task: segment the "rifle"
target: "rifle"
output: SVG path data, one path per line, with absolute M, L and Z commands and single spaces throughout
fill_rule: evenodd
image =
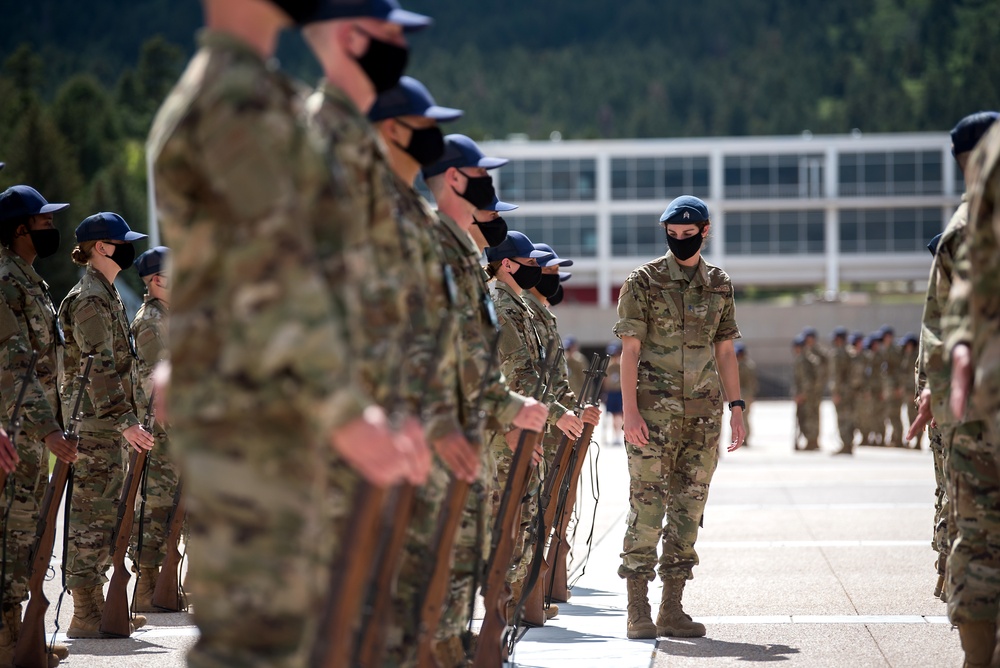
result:
M 568 543 L 568 528 L 576 498 L 576 492 L 588 449 L 595 429 L 593 425 L 587 424 L 570 457 L 567 473 L 560 486 L 556 508 L 556 528 L 546 556 L 546 562 L 550 565 L 549 576 L 546 586 L 546 606 L 553 601 L 565 602 L 569 600 L 567 550 L 562 547 Z M 589 404 L 596 404 L 599 400 L 610 357 L 606 355 L 600 359 L 590 391 Z
M 64 493 L 67 501 L 64 516 L 68 520 L 70 514 L 69 503 L 71 498 L 73 465 L 57 459 L 44 495 L 36 531 L 36 536 L 29 560 L 29 598 L 15 652 L 14 663 L 20 668 L 48 668 L 48 649 L 45 640 L 45 616 L 50 603 L 44 593 L 44 581 L 53 552 L 58 512 Z M 78 440 L 83 417 L 82 404 L 86 388 L 89 383 L 93 360 L 93 355 L 87 357 L 85 369 L 77 378 L 79 386 L 64 436 L 68 440 Z M 65 558 L 63 562 L 64 586 L 65 591 Z M 64 551 L 69 538 L 64 537 Z
M 419 668 L 437 668 L 438 664 L 433 651 L 436 633 L 449 590 L 452 568 L 451 556 L 453 551 L 455 538 L 463 515 L 467 499 L 472 486 L 467 482 L 452 478 L 442 508 L 438 525 L 432 544 L 433 564 L 431 574 L 421 599 L 417 657 Z M 475 420 L 474 427 L 466 430 L 466 438 L 470 443 L 474 443 L 481 449 L 481 430 L 485 415 L 482 406 L 482 399 L 488 380 L 492 374 L 498 358 L 499 332 L 495 332 L 486 368 L 481 378 L 475 408 L 469 415 L 469 421 Z
M 168 520 L 168 534 L 165 542 L 166 554 L 154 587 L 152 602 L 155 607 L 172 612 L 178 612 L 186 609 L 183 593 L 180 589 L 179 582 L 179 569 L 182 557 L 178 547 L 181 533 L 186 514 L 182 494 L 183 482 L 179 481 L 174 497 L 173 509 Z
M 111 539 L 113 573 L 105 603 L 100 628 L 101 634 L 117 637 L 129 637 L 133 631 L 131 623 L 132 615 L 129 604 L 127 587 L 131 576 L 125 564 L 125 559 L 131 537 L 135 514 L 135 504 L 141 483 L 145 479 L 148 457 L 148 450 L 137 451 L 132 447 L 128 473 L 125 479 L 118 510 L 116 526 Z M 151 434 L 155 418 L 152 401 L 155 397 L 151 396 L 142 427 Z
M 563 482 L 570 471 L 572 454 L 578 443 L 577 439 L 571 443 L 568 436 L 562 435 L 552 466 L 547 473 L 539 503 L 538 511 L 541 521 L 540 531 L 536 537 L 537 541 L 535 559 L 540 561 L 538 577 L 535 582 L 529 579 L 523 592 L 523 620 L 526 626 L 533 627 L 543 626 L 546 620 L 544 611 L 546 607 L 544 594 L 545 584 L 549 581 L 550 565 L 544 554 L 549 535 L 553 527 L 559 504 L 551 503 L 553 496 L 558 495 L 562 488 Z M 586 380 L 578 398 L 575 412 L 579 415 L 591 400 L 591 389 L 596 379 L 601 362 L 600 356 L 595 353 L 592 357 L 591 364 L 586 373 Z
M 416 488 L 412 485 L 403 483 L 397 487 L 394 503 L 390 503 L 392 529 L 382 548 L 372 586 L 355 657 L 355 666 L 379 666 L 385 645 L 384 631 L 389 625 L 392 601 L 405 552 L 407 532 L 417 510 Z M 432 381 L 447 342 L 446 333 L 453 320 L 450 310 L 443 308 L 438 313 L 439 321 L 434 340 L 434 353 L 424 371 L 422 387 L 427 387 Z M 444 290 L 450 306 L 456 302 L 457 292 L 451 267 L 445 264 L 442 268 Z M 402 416 L 402 411 L 396 411 L 397 418 Z
M 507 656 L 507 647 L 502 638 L 507 625 L 506 607 L 510 597 L 506 579 L 520 528 L 520 508 L 534 468 L 533 455 L 541 436 L 540 432 L 521 431 L 493 530 L 493 550 L 487 569 L 487 576 L 483 591 L 486 613 L 480 632 L 473 663 L 478 668 L 499 668 Z M 542 369 L 532 396 L 539 400 L 545 395 L 550 377 L 561 358 L 561 348 L 553 340 L 549 346 Z

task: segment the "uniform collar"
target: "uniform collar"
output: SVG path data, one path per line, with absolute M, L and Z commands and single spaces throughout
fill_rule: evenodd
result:
M 526 302 L 531 302 L 538 306 L 541 311 L 548 311 L 547 307 L 529 290 L 525 290 L 522 292 L 522 296 Z
M 24 274 L 30 282 L 37 285 L 41 285 L 45 288 L 49 287 L 44 280 L 37 272 L 32 265 L 27 262 L 11 249 L 3 247 L 0 250 L 0 257 L 1 257 L 15 264 Z
M 477 257 L 481 255 L 475 243 L 467 231 L 461 229 L 455 221 L 449 216 L 440 210 L 436 210 L 438 217 L 451 232 L 463 245 L 466 251 L 471 255 Z
M 676 257 L 668 251 L 665 257 L 671 280 L 689 282 L 688 275 L 685 270 L 677 261 Z M 699 257 L 699 261 L 694 277 L 690 279 L 690 286 L 704 285 L 708 285 L 707 269 L 705 261 L 703 257 Z
M 514 300 L 523 302 L 523 297 L 526 293 L 526 291 L 522 291 L 522 295 L 518 295 L 511 287 L 502 281 L 498 280 L 496 282 L 496 287 L 498 291 L 504 291 L 508 293 Z M 526 308 L 527 306 L 525 303 L 524 305 Z
M 149 294 L 144 295 L 144 304 L 152 306 L 162 311 L 166 312 L 168 311 L 168 307 L 166 303 L 156 298 Z

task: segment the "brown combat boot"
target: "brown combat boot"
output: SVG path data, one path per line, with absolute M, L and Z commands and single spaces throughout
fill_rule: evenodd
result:
M 139 576 L 133 606 L 133 612 L 163 612 L 153 605 L 152 600 L 156 582 L 159 572 L 159 568 L 155 567 L 141 567 L 139 571 Z
M 74 610 L 70 626 L 67 631 L 67 637 L 76 639 L 85 638 L 101 638 L 100 626 L 104 600 L 102 586 L 74 588 L 71 592 L 73 599 Z
M 996 627 L 996 622 L 981 621 L 983 622 L 966 622 L 958 624 L 962 647 L 965 654 L 964 668 L 988 668 L 994 655 Z
M 632 639 L 655 639 L 657 632 L 656 625 L 652 622 L 650 605 L 648 599 L 648 582 L 643 576 L 632 576 L 626 580 L 628 597 L 627 616 L 627 638 Z
M 707 633 L 704 625 L 693 621 L 691 617 L 685 613 L 682 607 L 682 599 L 686 578 L 670 578 L 663 581 L 663 593 L 656 623 L 656 628 L 658 636 L 675 637 L 703 637 Z
M 550 607 L 544 609 L 545 616 L 547 621 L 553 619 L 558 615 L 559 611 L 559 607 L 554 602 L 548 606 Z M 540 584 L 536 586 L 542 586 Z

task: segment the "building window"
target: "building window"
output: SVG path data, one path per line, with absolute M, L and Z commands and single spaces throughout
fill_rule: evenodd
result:
M 709 194 L 709 162 L 707 157 L 701 156 L 687 157 L 625 158 L 615 158 L 611 161 L 612 179 L 612 198 L 616 200 L 671 199 L 681 195 L 688 194 L 707 198 Z
M 924 251 L 926 244 L 943 228 L 943 211 L 938 208 L 902 208 L 898 209 L 845 209 L 841 211 L 839 225 L 840 249 L 841 253 L 911 253 Z
M 665 252 L 665 232 L 659 221 L 660 212 L 652 212 L 648 214 L 638 214 L 616 215 L 612 216 L 612 256 L 655 258 Z
M 500 178 L 503 193 L 502 198 L 514 202 L 585 201 L 593 201 L 596 196 L 596 162 L 592 159 L 562 159 L 558 160 L 515 160 L 503 168 Z
M 894 152 L 846 153 L 839 155 L 839 193 L 843 196 L 940 195 L 943 191 L 941 151 L 898 151 Z
M 510 229 L 520 231 L 526 235 L 535 243 L 547 243 L 562 257 L 572 258 L 585 257 L 597 257 L 597 228 L 595 216 L 538 216 L 509 214 L 507 218 Z
M 731 199 L 766 198 L 814 198 L 823 196 L 823 155 L 812 155 L 785 154 L 781 155 L 738 155 L 726 156 L 724 162 L 724 197 Z
M 725 254 L 742 255 L 822 254 L 825 250 L 824 213 L 820 210 L 804 210 L 800 211 L 760 212 L 727 212 L 725 216 Z

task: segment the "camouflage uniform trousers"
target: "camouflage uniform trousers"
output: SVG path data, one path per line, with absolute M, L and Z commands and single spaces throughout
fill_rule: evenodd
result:
M 531 524 L 538 511 L 538 492 L 540 488 L 540 480 L 538 471 L 535 467 L 531 474 L 524 499 L 513 501 L 521 504 L 520 530 L 516 541 L 510 569 L 507 576 L 508 584 L 525 578 L 534 555 L 534 541 L 526 540 L 532 532 Z M 495 431 L 489 443 L 496 463 L 496 476 L 493 495 L 491 527 L 496 522 L 514 455 L 509 448 L 503 434 Z
M 382 665 L 398 668 L 416 665 L 416 652 L 420 629 L 421 611 L 425 589 L 434 566 L 434 540 L 443 504 L 451 479 L 448 469 L 440 459 L 435 458 L 433 468 L 426 484 L 416 489 L 413 515 L 408 527 L 404 552 L 400 561 L 395 591 L 392 597 L 392 617 L 385 632 L 386 648 Z
M 820 405 L 822 401 L 822 395 L 807 392 L 804 407 L 804 421 L 801 427 L 804 435 L 808 442 L 818 442 L 820 431 Z
M 887 418 L 892 431 L 889 443 L 894 444 L 902 444 L 905 432 L 903 428 L 901 416 L 902 406 L 902 401 L 896 397 L 894 391 L 887 390 L 886 408 Z
M 938 567 L 938 573 L 943 575 L 945 563 L 950 552 L 951 542 L 949 535 L 949 491 L 950 483 L 949 478 L 948 457 L 954 425 L 949 424 L 929 428 L 930 449 L 932 453 L 935 477 L 935 507 L 933 526 L 932 548 L 939 554 Z
M 105 574 L 111 564 L 111 541 L 117 518 L 117 514 L 128 458 L 125 441 L 115 430 L 81 432 L 78 448 L 78 458 L 74 465 L 73 486 L 69 526 L 66 572 L 68 589 L 97 586 L 107 581 Z
M 183 471 L 189 528 L 187 589 L 197 603 L 192 614 L 201 636 L 187 657 L 188 665 L 197 668 L 298 668 L 306 665 L 314 641 L 316 613 L 326 589 L 328 562 L 320 520 L 326 485 L 323 463 L 326 450 L 295 411 L 250 411 L 236 419 L 180 422 L 172 427 L 171 442 Z
M 836 409 L 838 428 L 843 448 L 849 451 L 853 449 L 854 435 L 856 424 L 856 407 L 853 397 L 841 394 Z
M 167 436 L 163 430 L 155 430 L 156 444 L 154 448 L 147 456 L 147 464 L 145 498 L 145 513 L 142 518 L 143 538 L 143 548 L 140 557 L 140 566 L 144 568 L 159 568 L 165 557 L 165 546 L 179 478 L 179 470 L 170 451 Z M 139 515 L 141 500 L 137 499 L 136 514 L 133 526 L 133 537 L 129 549 L 131 557 L 135 562 L 134 551 L 138 544 L 137 539 L 139 528 Z
M 995 621 L 1000 607 L 1000 466 L 997 449 L 986 431 L 986 424 L 981 421 L 968 421 L 957 426 L 954 431 L 949 462 L 952 478 L 951 518 L 955 524 L 954 531 L 955 537 L 947 565 L 947 603 L 949 620 L 954 624 L 978 621 Z
M 17 607 L 28 598 L 28 583 L 31 551 L 34 545 L 41 503 L 47 486 L 49 453 L 42 443 L 31 443 L 22 431 L 17 442 L 20 461 L 12 477 L 13 496 L 7 525 L 0 528 L 7 536 L 6 572 L 7 580 L 4 585 L 4 609 L 9 610 Z M 10 499 L 4 493 L 0 498 L 5 510 Z
M 751 430 L 750 412 L 754 401 L 752 400 L 746 400 L 746 406 L 743 413 L 745 432 L 744 444 L 749 445 Z
M 491 520 L 493 516 L 493 499 L 496 474 L 496 464 L 490 448 L 484 446 L 482 460 L 483 464 L 479 482 L 471 488 L 466 500 L 463 516 L 455 538 L 451 579 L 445 607 L 436 635 L 439 642 L 451 637 L 458 637 L 466 630 L 471 616 L 471 609 L 477 585 L 482 585 L 482 576 L 491 551 Z
M 617 574 L 623 578 L 638 576 L 652 581 L 657 568 L 661 579 L 678 578 L 692 579 L 692 568 L 699 563 L 694 546 L 707 501 L 710 482 L 719 460 L 720 417 L 681 417 L 643 415 L 649 429 L 649 443 L 642 448 L 626 443 L 630 477 L 630 510 L 627 519 L 621 565 Z M 657 544 L 662 540 L 662 554 L 658 561 L 656 554 Z

